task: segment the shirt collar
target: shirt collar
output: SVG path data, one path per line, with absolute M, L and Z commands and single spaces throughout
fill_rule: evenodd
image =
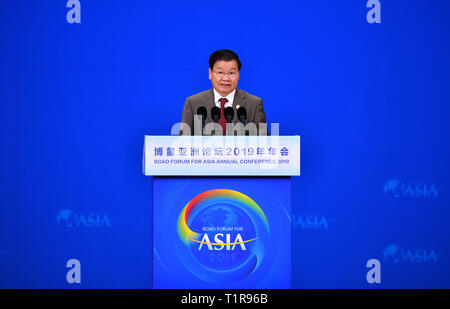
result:
M 231 93 L 224 97 L 229 101 L 226 104 L 226 106 L 232 106 L 233 104 L 234 98 L 236 91 L 236 89 L 234 89 Z M 214 94 L 214 98 L 216 105 L 219 101 L 219 99 L 223 98 L 223 96 L 221 96 L 213 87 Z M 219 104 L 220 106 L 220 103 Z

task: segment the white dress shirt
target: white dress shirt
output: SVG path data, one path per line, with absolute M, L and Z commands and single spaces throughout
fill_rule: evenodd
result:
M 219 100 L 222 98 L 226 98 L 228 101 L 225 103 L 224 108 L 228 107 L 232 107 L 236 89 L 234 89 L 231 93 L 224 97 L 222 96 L 213 88 L 214 94 L 215 105 L 220 108 L 221 108 L 221 104 Z

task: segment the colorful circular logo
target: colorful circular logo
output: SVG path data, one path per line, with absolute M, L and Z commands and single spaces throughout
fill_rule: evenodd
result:
M 226 189 L 216 189 L 201 193 L 194 198 L 184 207 L 179 216 L 177 226 L 179 237 L 194 258 L 192 269 L 196 269 L 196 275 L 207 281 L 216 282 L 231 282 L 243 279 L 257 271 L 264 258 L 265 244 L 270 236 L 270 229 L 268 221 L 264 213 L 257 203 L 247 196 L 237 191 Z

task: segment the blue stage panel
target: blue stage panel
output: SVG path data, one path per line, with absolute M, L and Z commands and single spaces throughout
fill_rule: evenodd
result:
M 157 178 L 153 180 L 154 203 L 154 272 L 153 282 L 154 288 L 291 288 L 291 227 L 290 222 L 291 198 L 291 180 L 287 178 Z

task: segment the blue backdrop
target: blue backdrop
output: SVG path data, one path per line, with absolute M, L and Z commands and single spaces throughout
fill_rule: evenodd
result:
M 186 96 L 211 88 L 208 78 L 208 57 L 215 49 L 228 48 L 237 52 L 243 63 L 238 87 L 263 98 L 268 121 L 280 123 L 280 135 L 302 135 L 302 175 L 292 180 L 292 287 L 297 288 L 450 288 L 449 196 L 450 90 L 449 85 L 450 59 L 450 2 L 446 0 L 381 0 L 381 24 L 368 24 L 366 0 L 346 1 L 101 1 L 81 0 L 81 24 L 68 24 L 66 0 L 0 0 L 0 288 L 151 288 L 152 234 L 152 180 L 141 173 L 144 134 L 169 135 L 172 124 L 179 121 Z M 68 284 L 66 262 L 73 257 L 81 262 L 81 284 Z M 381 262 L 381 284 L 368 284 L 366 262 L 373 257 Z

